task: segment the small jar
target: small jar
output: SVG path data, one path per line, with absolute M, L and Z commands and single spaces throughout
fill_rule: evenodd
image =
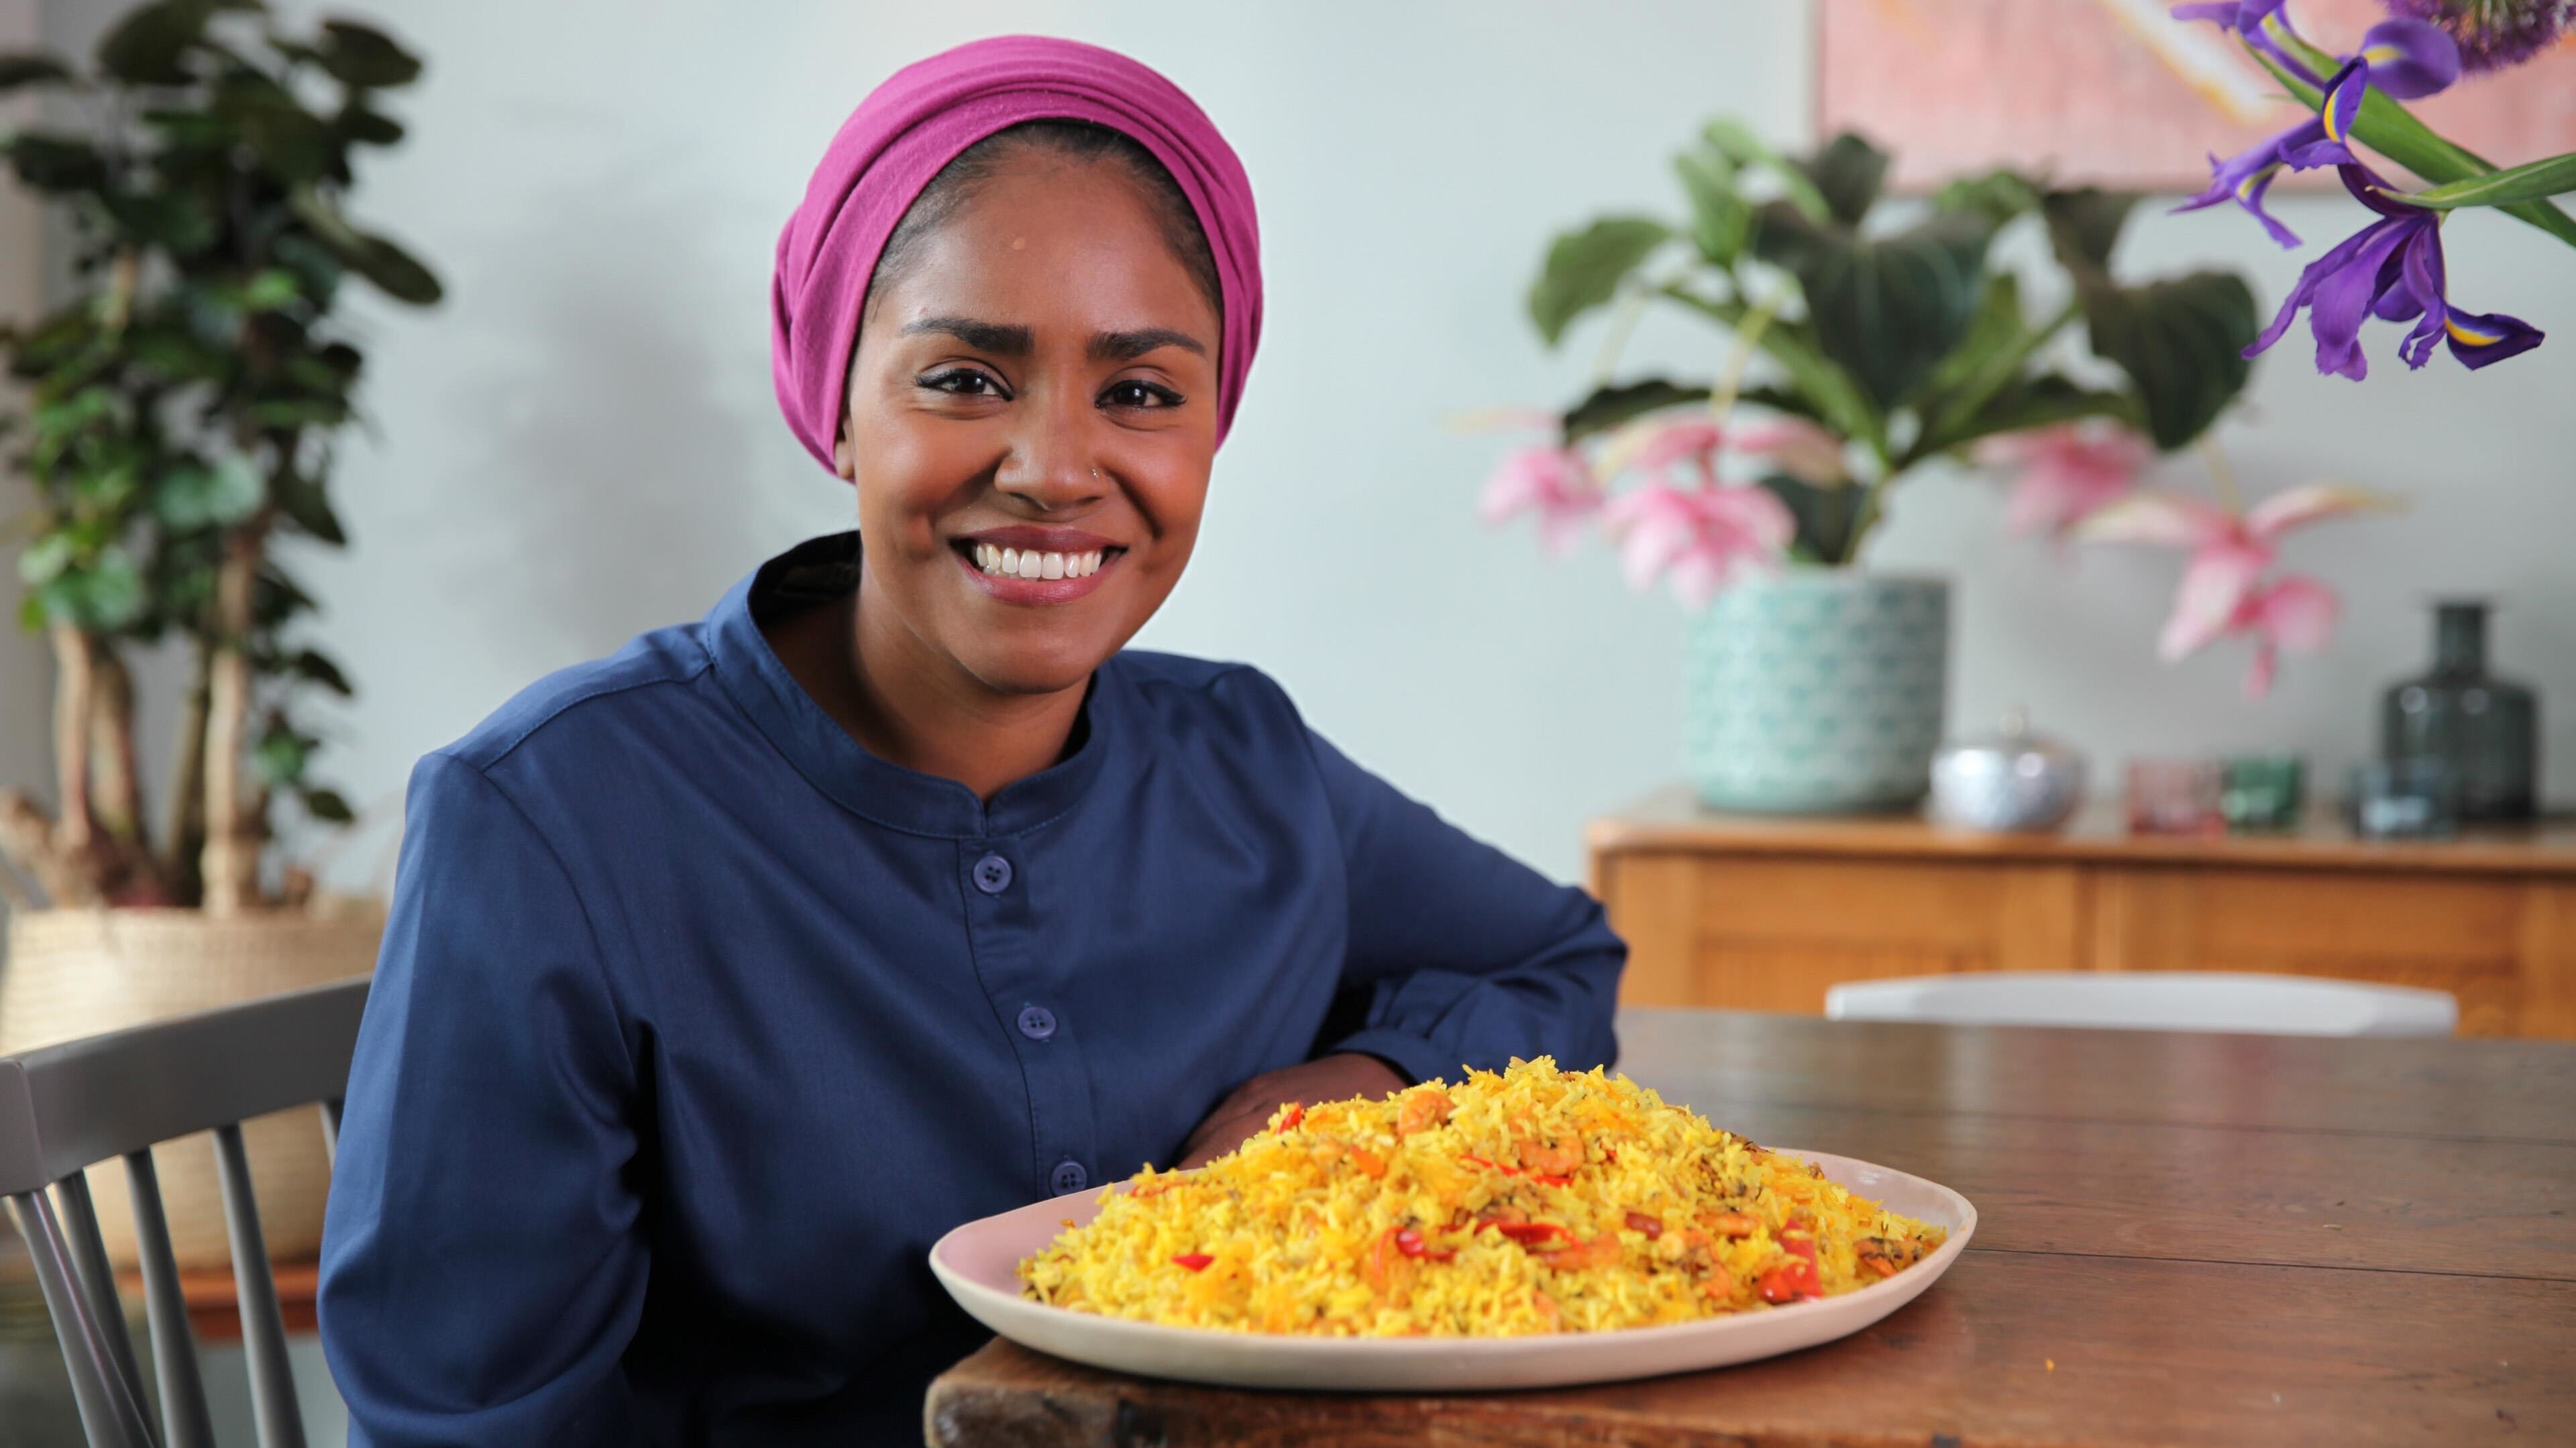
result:
M 1945 826 L 1991 832 L 2051 830 L 2064 822 L 2082 802 L 2085 769 L 2081 756 L 2058 742 L 2030 732 L 2025 712 L 2017 708 L 2006 713 L 1999 732 L 1943 745 L 1932 764 L 1932 819 Z
M 2128 763 L 2126 801 L 2128 829 L 2138 834 L 2206 835 L 2222 833 L 2226 827 L 2222 804 L 2224 779 L 2219 764 L 2203 760 L 2143 759 Z

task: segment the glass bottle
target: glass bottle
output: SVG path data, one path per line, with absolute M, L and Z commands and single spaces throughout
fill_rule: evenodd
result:
M 2382 715 L 2382 756 L 2391 763 L 2430 756 L 2446 761 L 2456 782 L 2459 818 L 2464 822 L 2530 819 L 2537 811 L 2538 704 L 2533 690 L 2486 673 L 2485 642 L 2489 605 L 2483 600 L 2437 600 L 2435 612 L 2435 655 L 2431 672 L 2387 689 Z

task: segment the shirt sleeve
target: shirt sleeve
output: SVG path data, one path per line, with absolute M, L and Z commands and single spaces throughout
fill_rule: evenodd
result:
M 432 754 L 414 772 L 391 916 L 352 1066 L 326 1222 L 318 1316 L 328 1363 L 348 1405 L 353 1445 L 610 1445 L 645 1441 L 620 1363 L 640 1316 L 649 1266 L 638 1202 L 626 1175 L 636 1155 L 634 1066 L 603 976 L 597 943 L 564 865 L 519 808 L 471 763 Z
M 1308 732 L 1346 862 L 1349 930 L 1342 985 L 1365 998 L 1365 1025 L 1324 1048 L 1378 1056 L 1414 1080 L 1455 1076 L 1463 1066 L 1499 1071 L 1514 1057 L 1552 1056 L 1564 1070 L 1615 1064 L 1617 1049 L 1612 1020 L 1626 946 L 1608 927 L 1602 907 L 1585 892 L 1555 884 L 1502 852 L 1469 836 Z

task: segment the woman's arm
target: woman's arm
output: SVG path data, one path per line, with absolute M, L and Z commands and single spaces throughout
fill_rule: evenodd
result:
M 377 1445 L 608 1445 L 645 1441 L 620 1366 L 640 1315 L 648 1268 L 636 1197 L 624 1174 L 636 1155 L 635 1070 L 602 974 L 598 943 L 561 860 L 482 769 L 437 753 L 415 769 L 393 908 L 349 1083 L 324 1240 L 319 1316 L 327 1357 L 350 1410 L 353 1443 Z
M 1499 1071 L 1511 1058 L 1550 1055 L 1567 1071 L 1615 1063 L 1617 1047 L 1611 1019 L 1627 948 L 1609 928 L 1601 906 L 1583 891 L 1559 885 L 1450 825 L 1310 732 L 1311 745 L 1344 851 L 1350 919 L 1343 986 L 1366 992 L 1365 1025 L 1324 1048 L 1379 1057 L 1415 1080 L 1456 1075 L 1462 1065 Z

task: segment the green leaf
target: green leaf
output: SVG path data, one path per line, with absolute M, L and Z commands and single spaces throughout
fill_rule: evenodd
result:
M 1674 167 L 1692 204 L 1693 222 L 1692 238 L 1704 258 L 1718 267 L 1731 267 L 1741 252 L 1753 222 L 1753 208 L 1735 191 L 1735 166 L 1721 150 L 1705 144 L 1675 156 Z
M 276 727 L 269 730 L 253 748 L 252 759 L 255 771 L 264 784 L 274 787 L 291 787 L 301 776 L 309 761 L 312 742 L 288 728 Z
M 238 456 L 227 456 L 210 467 L 188 464 L 165 471 L 153 495 L 153 511 L 166 526 L 183 531 L 228 526 L 254 515 L 265 501 L 265 486 L 257 470 Z
M 2496 172 L 2496 166 L 2438 134 L 2375 86 L 2365 91 L 2350 137 L 2438 186 Z M 2544 199 L 2505 204 L 2498 209 L 2576 246 L 2576 218 Z M 2294 97 L 2314 112 L 2323 106 L 2319 89 L 2259 51 L 2248 50 Z M 2334 58 L 2298 42 L 2301 58 L 2320 74 L 2331 74 L 2339 67 Z
M 1940 209 L 1973 211 L 1983 215 L 1998 227 L 2041 206 L 2042 190 L 2037 183 L 2010 168 L 2000 168 L 1980 175 L 1953 179 L 1936 194 L 1935 203 Z
M 1989 278 L 1983 298 L 1962 340 L 1936 364 L 1923 385 L 1925 396 L 1946 402 L 1963 384 L 2009 357 L 2016 371 L 2021 357 L 2020 346 L 2030 334 L 2022 309 L 2017 275 L 2000 271 Z
M 2485 175 L 2452 182 L 2418 192 L 2384 190 L 2379 193 L 2394 201 L 2423 208 L 2446 209 L 2474 206 L 2498 207 L 2576 192 L 2576 151 Z
M 48 620 L 69 623 L 90 631 L 107 631 L 124 627 L 141 614 L 145 600 L 141 576 L 132 558 L 121 549 L 110 548 L 85 567 L 67 568 L 35 591 Z
M 18 568 L 20 579 L 30 587 L 43 586 L 59 576 L 72 564 L 74 557 L 73 540 L 62 532 L 53 532 L 40 537 L 20 554 Z
M 1812 182 L 1825 203 L 1829 216 L 1847 226 L 1858 226 L 1877 199 L 1890 158 L 1855 133 L 1844 132 L 1794 164 Z
M 325 20 L 322 53 L 324 67 L 334 78 L 354 87 L 384 88 L 405 86 L 420 76 L 423 63 L 386 34 L 368 26 L 344 20 Z
M 398 143 L 406 136 L 405 128 L 393 118 L 353 103 L 340 113 L 333 123 L 339 134 L 350 143 L 380 146 L 390 146 Z
M 228 148 L 240 140 L 240 128 L 230 117 L 193 109 L 155 108 L 142 111 L 142 120 L 159 131 L 166 142 L 172 146 L 217 149 Z
M 1785 198 L 1807 216 L 1821 224 L 1833 216 L 1824 196 L 1797 163 L 1775 149 L 1750 129 L 1737 122 L 1722 118 L 1708 122 L 1703 128 L 1702 141 L 1740 169 L 1759 168 L 1779 179 Z
M 1885 416 L 1872 405 L 1857 380 L 1819 349 L 1812 334 L 1803 325 L 1775 319 L 1759 333 L 1758 348 L 1781 366 L 1794 392 L 1810 400 L 1807 409 L 1781 408 L 1813 416 L 1841 436 L 1867 441 L 1875 450 L 1885 448 Z M 1738 332 L 1748 323 L 1748 312 L 1741 300 L 1715 300 L 1676 286 L 1664 292 Z
M 1848 485 L 1821 488 L 1782 473 L 1762 477 L 1759 485 L 1776 496 L 1786 505 L 1796 523 L 1793 548 L 1818 561 L 1833 562 L 1848 558 L 1864 490 Z
M 1562 440 L 1566 447 L 1650 413 L 1686 403 L 1707 401 L 1711 394 L 1709 386 L 1680 384 L 1658 377 L 1598 389 L 1563 415 Z
M 1857 381 L 1881 411 L 1905 402 L 1929 376 L 1934 366 L 1965 337 L 1985 293 L 1984 255 L 1992 234 L 1991 222 L 1971 211 L 1939 213 L 1906 232 L 1882 239 L 1860 240 L 1848 231 L 1816 227 L 1793 210 L 1777 203 L 1765 209 L 1757 245 L 1764 256 L 1796 274 L 1807 305 L 1809 326 L 1821 351 Z
M 2107 191 L 2091 188 L 2048 192 L 2042 199 L 2042 210 L 2059 263 L 2076 272 L 2105 270 L 2130 212 L 2141 198 L 2136 193 Z
M 103 202 L 124 232 L 137 240 L 157 244 L 184 258 L 196 254 L 215 241 L 217 234 L 217 223 L 185 193 L 165 192 L 110 195 Z
M 328 823 L 345 825 L 355 821 L 354 811 L 340 794 L 333 790 L 316 788 L 300 790 L 300 798 L 307 812 L 318 820 Z
M 328 125 L 296 102 L 290 93 L 271 85 L 252 83 L 219 96 L 216 108 L 236 121 L 245 142 L 273 174 L 293 186 L 322 178 L 330 169 L 339 149 Z
M 272 267 L 255 274 L 241 290 L 239 303 L 247 311 L 272 311 L 291 305 L 301 299 L 302 293 L 298 278 L 292 271 Z
M 21 182 L 34 191 L 61 194 L 95 190 L 106 183 L 107 170 L 101 157 L 87 140 L 45 132 L 21 131 L 10 135 L 4 149 Z
M 2142 431 L 2144 426 L 2137 399 L 2126 393 L 2084 388 L 2061 376 L 2050 374 L 2019 380 L 1985 401 L 1976 411 L 1950 423 L 1936 436 L 1929 434 L 1911 453 L 1916 459 L 1951 450 L 1980 438 L 2089 417 L 2110 417 Z
M 132 11 L 100 39 L 95 54 L 101 70 L 118 79 L 138 85 L 182 85 L 193 78 L 182 61 L 187 51 L 201 39 L 213 8 L 195 0 L 163 0 Z
M 2242 351 L 2254 341 L 2259 330 L 2254 300 L 2244 280 L 2233 273 L 2205 271 L 2135 287 L 2121 287 L 2101 277 L 2079 278 L 2078 292 L 2093 352 L 2119 365 L 2136 384 L 2146 432 L 2161 450 L 2170 452 L 2187 445 L 2211 424 L 2242 389 L 2251 371 Z
M 333 546 L 346 545 L 346 535 L 331 506 L 322 483 L 294 469 L 281 474 L 277 480 L 275 501 L 286 520 L 303 532 Z
M 344 673 L 334 662 L 318 652 L 308 649 L 299 651 L 283 661 L 286 671 L 298 679 L 317 685 L 343 697 L 352 695 L 354 691 Z
M 351 267 L 395 300 L 417 306 L 434 305 L 442 299 L 444 289 L 429 268 L 390 240 L 373 236 L 361 236 L 361 250 L 351 261 Z
M 1609 217 L 1596 220 L 1581 230 L 1560 235 L 1552 242 L 1541 273 L 1527 296 L 1528 313 L 1544 340 L 1553 347 L 1576 316 L 1610 301 L 1623 281 L 1654 251 L 1672 238 L 1672 232 L 1663 222 L 1637 217 Z
M 73 74 L 64 63 L 52 56 L 38 53 L 0 53 L 0 94 L 27 86 L 57 84 L 70 80 Z

